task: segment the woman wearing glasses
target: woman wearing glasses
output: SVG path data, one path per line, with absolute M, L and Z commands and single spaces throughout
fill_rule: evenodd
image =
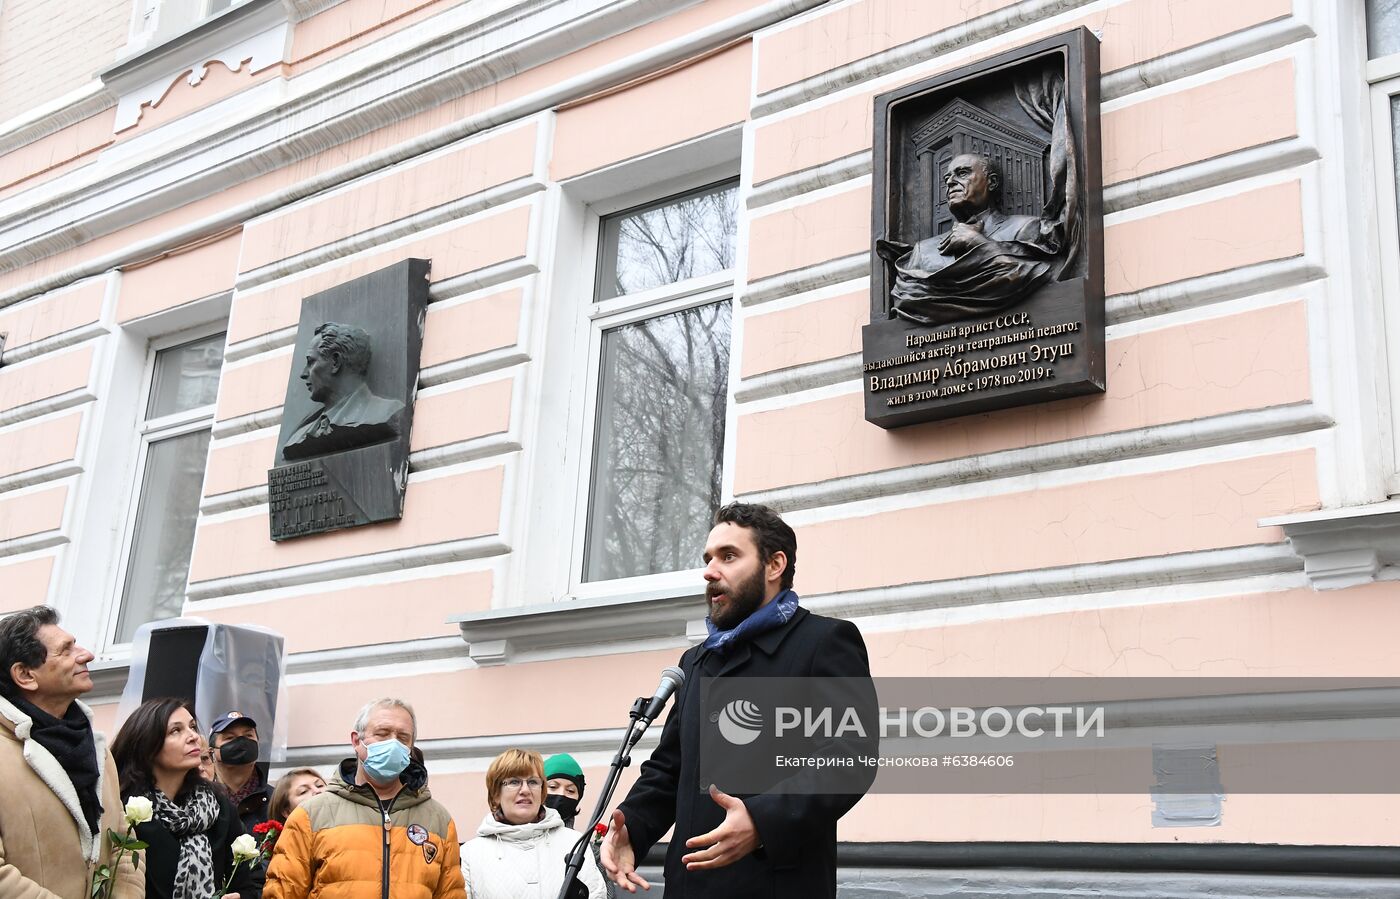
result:
M 558 812 L 544 805 L 543 758 L 535 751 L 511 749 L 494 758 L 486 774 L 486 793 L 489 810 L 478 829 L 478 835 L 463 847 L 462 862 L 468 895 L 475 899 L 556 899 L 562 885 L 566 857 L 579 834 L 564 827 Z M 579 877 L 592 899 L 605 897 L 602 875 L 595 865 L 586 864 Z

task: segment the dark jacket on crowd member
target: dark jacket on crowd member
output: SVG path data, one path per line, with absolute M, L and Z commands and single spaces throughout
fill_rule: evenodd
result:
M 723 868 L 687 872 L 680 857 L 696 850 L 685 848 L 686 840 L 720 826 L 726 812 L 712 800 L 699 780 L 699 752 L 702 722 L 701 686 L 706 677 L 813 677 L 859 679 L 869 685 L 868 656 L 858 627 L 846 621 L 817 615 L 799 607 L 789 622 L 733 647 L 726 655 L 700 645 L 686 651 L 679 662 L 688 677 L 667 717 L 657 749 L 642 766 L 638 780 L 621 807 L 637 860 L 674 824 L 664 868 L 665 899 L 788 897 L 836 897 L 836 829 L 838 819 L 859 800 L 860 794 L 733 793 L 743 801 L 757 829 L 761 845 L 753 853 Z M 873 685 L 868 692 L 869 712 L 874 713 Z M 860 688 L 860 702 L 867 703 L 865 688 Z
M 177 866 L 180 853 L 180 840 L 162 824 L 154 819 L 136 826 L 136 837 L 149 845 L 148 850 L 142 853 L 145 859 L 147 879 L 146 899 L 169 899 L 173 896 Z M 245 831 L 232 805 L 222 790 L 214 790 L 219 806 L 219 814 L 212 827 L 206 833 L 212 849 L 215 887 L 221 889 L 228 879 L 232 863 L 231 843 Z M 242 899 L 254 897 L 252 877 L 247 864 L 240 865 L 233 877 L 229 892 L 238 892 Z
M 265 783 L 245 797 L 237 804 L 236 811 L 246 833 L 252 833 L 253 827 L 264 822 L 268 819 L 270 801 L 276 785 Z

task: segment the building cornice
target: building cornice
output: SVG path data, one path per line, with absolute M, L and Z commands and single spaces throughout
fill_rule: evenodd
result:
M 1303 559 L 1305 573 L 1316 590 L 1340 589 L 1371 583 L 1385 578 L 1384 569 L 1400 565 L 1400 498 L 1354 507 L 1326 509 L 1261 519 L 1260 527 L 1282 527 L 1294 552 Z
M 693 636 L 703 617 L 702 589 L 691 587 L 684 590 L 622 598 L 601 598 L 556 602 L 470 613 L 450 617 L 448 621 L 459 625 L 462 637 L 469 645 L 469 656 L 480 665 L 498 665 L 513 661 L 523 654 L 607 643 L 669 638 L 679 642 Z
M 170 124 L 152 132 L 152 145 L 146 153 L 125 155 L 118 164 L 99 161 L 0 202 L 0 271 L 17 268 L 214 194 L 291 163 L 695 4 L 696 0 L 534 0 L 528 3 L 464 4 L 305 73 L 259 103 L 230 104 L 217 129 L 162 147 L 155 143 Z M 713 48 L 819 4 L 822 0 L 771 0 L 763 5 L 445 126 L 236 207 L 111 254 L 92 258 L 0 295 L 0 307 L 135 258 L 244 221 L 320 191 L 478 133 L 623 82 Z
M 250 73 L 287 61 L 294 11 L 285 0 L 247 0 L 202 21 L 180 34 L 128 55 L 97 74 L 109 93 L 117 97 L 117 110 L 114 130 L 120 131 L 137 124 L 146 105 L 155 106 L 181 76 L 188 74 L 191 87 L 203 79 L 209 63 L 219 61 L 231 71 L 239 71 L 246 61 Z
M 30 110 L 0 124 L 0 157 L 97 114 L 115 105 L 116 98 L 99 79 L 94 79 L 81 87 L 51 102 Z

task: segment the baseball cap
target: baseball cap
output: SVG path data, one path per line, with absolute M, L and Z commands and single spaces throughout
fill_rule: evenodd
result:
M 226 729 L 236 723 L 245 723 L 255 728 L 258 726 L 255 720 L 236 710 L 227 712 L 216 720 L 210 727 L 210 735 L 218 734 Z

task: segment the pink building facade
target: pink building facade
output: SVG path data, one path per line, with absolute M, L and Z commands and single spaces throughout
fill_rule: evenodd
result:
M 1383 2 L 1300 0 L 464 0 L 103 0 L 63 4 L 8 0 L 0 8 L 0 335 L 0 613 L 48 602 L 99 659 L 98 718 L 112 724 L 138 625 L 178 615 L 273 628 L 287 636 L 289 766 L 343 758 L 354 713 L 369 698 L 392 693 L 416 704 L 434 790 L 469 833 L 482 814 L 485 765 L 507 746 L 573 752 L 599 784 L 630 701 L 704 631 L 698 511 L 734 498 L 774 505 L 798 531 L 802 603 L 861 626 L 877 676 L 1393 676 L 1400 616 L 1400 453 L 1400 264 L 1392 94 L 1400 95 L 1400 11 Z M 872 100 L 877 94 L 1081 25 L 1101 40 L 1107 394 L 886 431 L 863 420 L 860 328 L 870 320 Z M 1091 882 L 1112 896 L 1159 895 L 1400 895 L 1400 816 L 1392 795 L 1232 795 L 1227 788 L 1220 816 L 1199 826 L 1162 826 L 1147 795 L 868 796 L 841 822 L 851 896 L 890 882 L 908 894 L 1046 895 Z M 403 520 L 277 543 L 269 540 L 268 490 L 301 299 L 412 256 L 433 263 Z M 694 253 L 670 269 L 638 249 L 650 229 L 679 222 Z M 1075 844 L 1113 844 L 1124 862 L 1106 867 Z

